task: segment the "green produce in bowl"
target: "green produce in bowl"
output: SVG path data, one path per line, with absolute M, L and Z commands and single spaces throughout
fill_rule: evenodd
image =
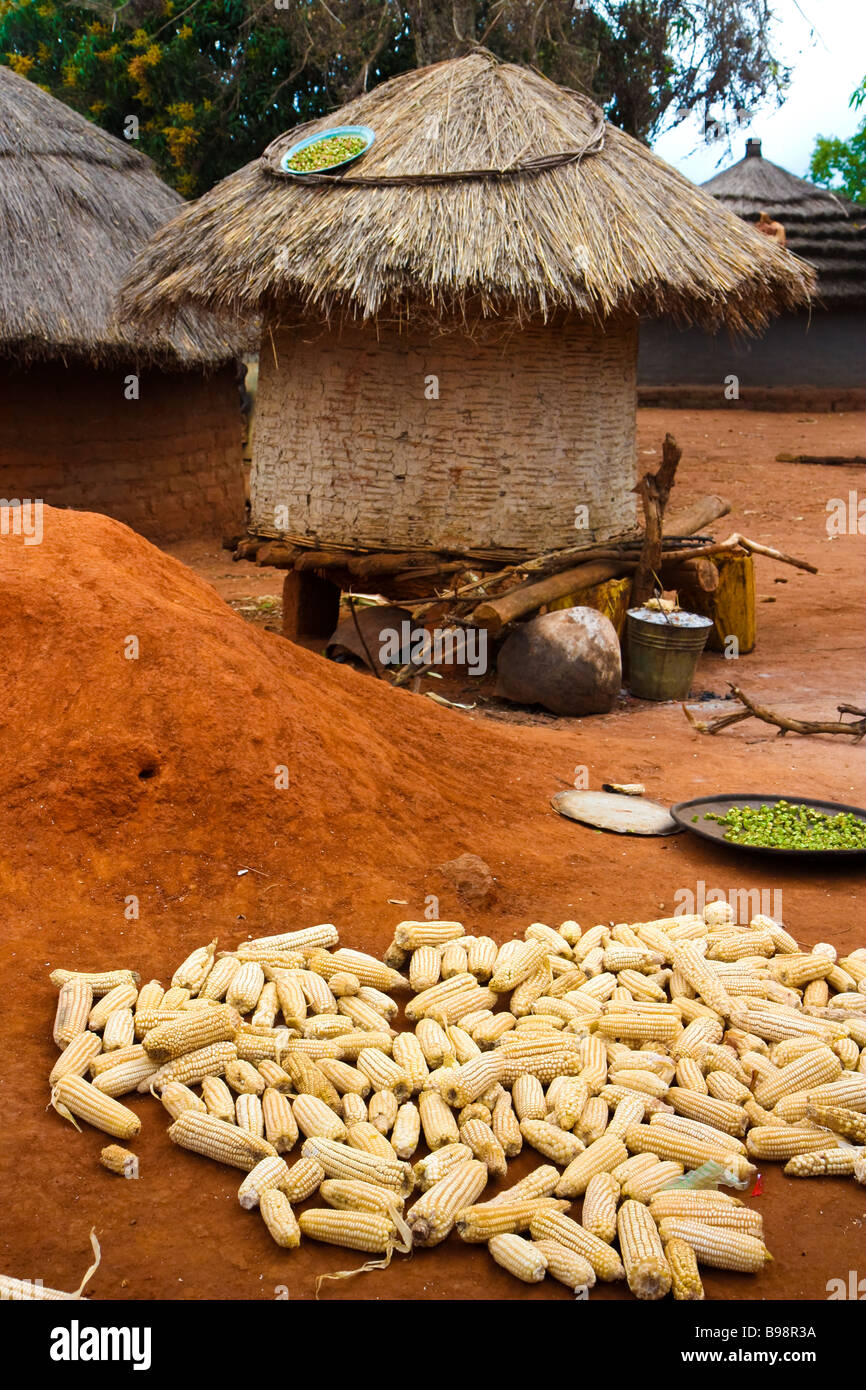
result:
M 286 168 L 294 172 L 303 173 L 318 172 L 339 164 L 361 153 L 365 149 L 366 141 L 362 136 L 326 136 L 296 152 L 286 163 Z
M 849 812 L 829 815 L 806 805 L 783 800 L 771 805 L 733 807 L 723 815 L 708 812 L 705 818 L 726 826 L 725 840 L 732 843 L 768 848 L 799 850 L 846 850 L 866 848 L 866 822 Z

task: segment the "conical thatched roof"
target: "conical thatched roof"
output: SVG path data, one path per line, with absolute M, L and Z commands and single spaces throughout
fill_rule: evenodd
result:
M 186 310 L 173 324 L 170 333 L 144 334 L 134 325 L 112 322 L 119 286 L 135 254 L 155 230 L 183 206 L 182 199 L 158 179 L 149 160 L 122 141 L 117 140 L 6 66 L 0 66 L 0 352 L 19 361 L 60 357 L 107 365 L 122 361 L 178 367 L 214 366 L 234 356 L 238 348 L 208 316 Z
M 603 123 L 594 104 L 534 73 L 478 53 L 399 76 L 331 115 L 281 136 L 262 157 L 230 176 L 162 228 L 136 263 L 124 303 L 129 312 L 160 317 L 192 304 L 238 313 L 292 305 L 318 317 L 337 312 L 363 318 L 428 316 L 443 320 L 496 316 L 516 322 L 561 311 L 604 317 L 624 308 L 739 328 L 762 326 L 767 316 L 809 297 L 809 269 L 756 234 L 628 135 Z M 339 182 L 309 186 L 274 172 L 280 154 L 299 137 L 340 123 L 372 126 L 377 143 Z M 583 159 L 512 177 L 466 177 L 414 183 L 388 182 L 406 175 L 445 175 L 456 171 L 499 170 L 590 146 Z
M 866 304 L 866 208 L 858 207 L 840 195 L 798 177 L 763 157 L 760 140 L 750 138 L 746 144 L 746 157 L 701 185 L 728 209 L 747 221 L 756 222 L 760 211 L 767 211 L 785 227 L 788 247 L 818 271 L 818 295 L 825 306 Z

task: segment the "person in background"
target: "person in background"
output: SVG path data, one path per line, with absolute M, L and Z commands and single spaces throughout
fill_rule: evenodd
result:
M 757 225 L 758 231 L 771 238 L 782 247 L 786 247 L 786 233 L 782 224 L 774 220 L 768 212 L 760 211 Z

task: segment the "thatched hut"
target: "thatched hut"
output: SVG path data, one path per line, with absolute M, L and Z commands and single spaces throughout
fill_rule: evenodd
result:
M 640 143 L 608 125 L 591 101 L 478 50 L 469 56 L 399 76 L 355 100 L 330 117 L 290 131 L 160 230 L 135 265 L 125 300 L 127 311 L 154 323 L 196 306 L 224 314 L 263 313 L 263 334 L 253 446 L 252 526 L 263 535 L 285 534 L 319 546 L 530 551 L 574 542 L 576 524 L 603 538 L 628 526 L 634 518 L 636 363 L 639 313 L 674 313 L 684 321 L 761 327 L 770 315 L 809 297 L 809 273 L 665 165 Z M 298 138 L 340 124 L 364 124 L 376 132 L 373 148 L 345 172 L 303 180 L 281 173 L 280 158 Z
M 764 157 L 760 138 L 746 141 L 746 156 L 701 186 L 728 210 L 754 226 L 764 211 L 785 229 L 787 249 L 810 264 L 817 273 L 817 297 L 810 309 L 789 310 L 775 319 L 758 339 L 732 342 L 726 333 L 712 337 L 694 328 L 681 330 L 667 323 L 652 323 L 642 332 L 638 377 L 643 399 L 718 405 L 724 403 L 725 378 L 732 374 L 737 377 L 738 399 L 757 406 L 807 407 L 866 404 L 862 365 L 866 343 L 866 209 L 829 190 L 794 175 Z
M 182 200 L 157 177 L 149 161 L 7 67 L 0 66 L 0 489 L 3 498 L 41 499 L 50 504 L 108 513 L 157 541 L 243 528 L 244 519 L 241 428 L 234 345 L 221 328 L 196 311 L 183 312 L 167 332 L 145 332 L 113 321 L 119 285 L 135 254 L 155 230 L 182 207 Z

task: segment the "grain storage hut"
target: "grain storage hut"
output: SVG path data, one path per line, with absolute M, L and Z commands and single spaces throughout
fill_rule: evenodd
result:
M 711 336 L 693 327 L 682 330 L 661 321 L 647 326 L 640 337 L 639 378 L 642 399 L 659 403 L 723 404 L 725 377 L 733 373 L 739 381 L 739 398 L 746 403 L 783 408 L 848 408 L 866 405 L 863 364 L 866 353 L 866 207 L 857 206 L 840 195 L 798 177 L 763 156 L 761 139 L 749 138 L 743 158 L 702 185 L 724 208 L 753 225 L 764 210 L 785 228 L 788 249 L 810 264 L 817 273 L 816 300 L 812 306 L 784 312 L 757 338 L 733 341 L 724 333 Z
M 317 546 L 530 552 L 575 542 L 575 520 L 602 539 L 628 526 L 634 519 L 636 372 L 638 314 L 672 312 L 685 321 L 761 326 L 770 314 L 808 297 L 809 273 L 733 216 L 603 118 L 593 103 L 531 72 L 480 51 L 382 83 L 332 116 L 290 131 L 159 231 L 134 267 L 125 301 L 127 311 L 153 323 L 189 308 L 264 314 L 259 383 L 253 435 L 252 528 L 264 536 L 287 535 Z M 281 173 L 280 159 L 297 138 L 344 123 L 372 127 L 376 144 L 343 172 L 300 179 Z
M 7 67 L 0 68 L 0 495 L 111 514 L 155 541 L 243 528 L 244 514 L 239 398 L 235 380 L 235 344 L 204 314 L 185 310 L 167 332 L 148 332 L 112 321 L 119 285 L 133 258 L 152 232 L 180 209 L 183 200 L 157 178 L 149 161 Z

